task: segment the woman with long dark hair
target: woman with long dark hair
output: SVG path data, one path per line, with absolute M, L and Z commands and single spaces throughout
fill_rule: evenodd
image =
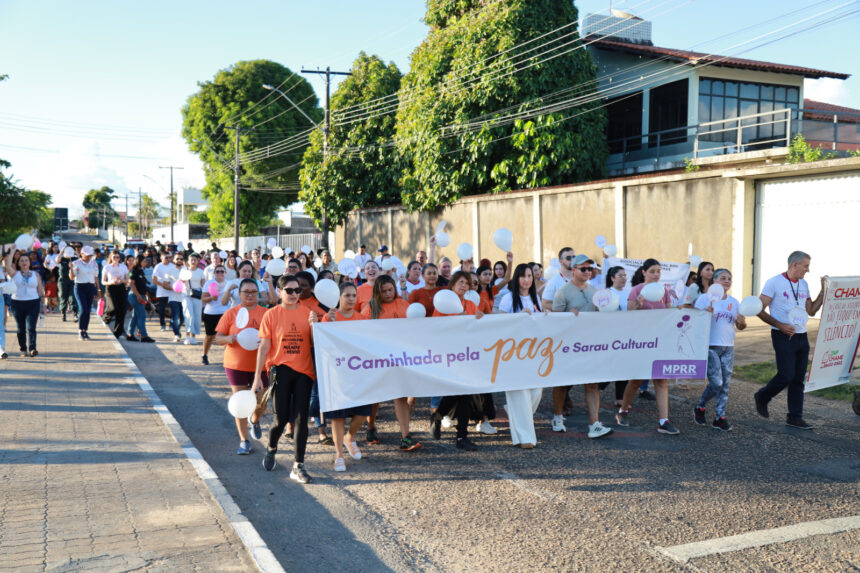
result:
M 479 309 L 486 314 L 491 314 L 493 310 L 494 298 L 493 278 L 494 276 L 493 270 L 488 266 L 482 264 L 476 271 L 478 279 L 478 292 L 480 299 Z
M 143 268 L 144 255 L 140 254 L 132 259 L 132 266 L 129 272 L 129 290 L 127 298 L 132 311 L 131 320 L 127 330 L 126 340 L 131 341 L 135 341 L 139 340 L 134 336 L 135 329 L 139 332 L 141 342 L 150 343 L 156 341 L 148 336 L 146 325 L 146 280 Z
M 708 289 L 713 283 L 714 267 L 713 263 L 706 261 L 701 261 L 695 274 L 696 276 L 695 281 L 687 287 L 682 304 L 682 308 L 694 308 L 694 305 L 700 295 L 706 293 Z
M 36 346 L 36 328 L 45 293 L 43 283 L 39 274 L 31 269 L 31 258 L 24 253 L 14 263 L 14 257 L 16 250 L 14 243 L 6 246 L 9 251 L 6 257 L 5 266 L 7 278 L 17 287 L 11 298 L 11 306 L 17 325 L 17 335 L 21 356 L 36 357 L 38 353 Z
M 112 319 L 114 321 L 113 334 L 118 340 L 123 334 L 124 322 L 127 309 L 127 285 L 129 281 L 127 266 L 122 261 L 122 254 L 117 250 L 113 250 L 110 256 L 110 262 L 103 267 L 101 279 L 105 289 L 105 311 L 103 315 L 103 321 L 109 325 Z

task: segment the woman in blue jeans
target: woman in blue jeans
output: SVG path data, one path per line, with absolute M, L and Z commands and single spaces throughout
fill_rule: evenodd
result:
M 16 263 L 13 263 L 15 245 L 7 245 L 9 252 L 5 260 L 6 274 L 16 286 L 16 290 L 12 297 L 12 307 L 17 324 L 17 335 L 21 356 L 35 357 L 39 354 L 36 348 L 36 327 L 44 296 L 44 287 L 40 275 L 30 268 L 31 260 L 26 254 L 19 257 Z
M 69 278 L 74 281 L 74 297 L 77 303 L 79 336 L 79 340 L 89 340 L 88 329 L 93 301 L 97 293 L 101 294 L 97 286 L 99 271 L 98 263 L 94 260 L 94 249 L 90 246 L 84 246 L 81 250 L 79 259 L 72 262 L 69 269 Z
M 140 254 L 133 258 L 131 268 L 129 273 L 130 281 L 130 286 L 128 296 L 127 295 L 129 305 L 132 310 L 132 314 L 131 321 L 128 327 L 126 338 L 128 341 L 153 342 L 155 340 L 148 336 L 146 328 L 146 297 L 147 289 L 146 278 L 143 267 L 144 255 Z M 134 336 L 135 331 L 139 332 L 140 338 L 139 339 Z
M 0 271 L 0 297 L 0 360 L 4 360 L 8 358 L 5 348 L 5 340 L 6 336 L 5 329 L 5 318 L 6 308 L 5 299 L 7 295 L 2 292 L 3 286 L 9 281 L 5 281 L 5 273 Z

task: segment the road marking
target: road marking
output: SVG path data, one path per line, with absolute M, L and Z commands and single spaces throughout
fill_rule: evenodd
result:
M 690 560 L 715 554 L 738 551 L 750 548 L 802 539 L 810 536 L 834 534 L 856 529 L 860 529 L 860 515 L 807 522 L 777 528 L 753 531 L 742 534 L 685 544 L 664 548 L 658 548 L 662 553 L 681 563 L 686 563 Z
M 119 342 L 109 333 L 113 345 L 120 355 L 132 375 L 127 381 L 137 384 L 150 401 L 152 406 L 184 453 L 195 470 L 225 514 L 237 535 L 245 546 L 260 571 L 264 573 L 284 573 L 285 571 L 260 535 L 232 498 L 220 481 L 216 473 L 206 461 L 169 410 Z

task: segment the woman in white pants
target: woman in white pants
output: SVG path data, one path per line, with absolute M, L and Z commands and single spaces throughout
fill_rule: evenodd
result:
M 197 344 L 196 336 L 201 333 L 202 311 L 202 291 L 205 280 L 205 275 L 203 270 L 199 268 L 199 254 L 193 253 L 188 256 L 186 272 L 179 277 L 185 282 L 182 302 L 185 319 L 186 336 L 184 344 L 189 345 Z
M 533 417 L 540 403 L 542 396 L 542 388 L 507 391 L 506 396 L 507 403 L 505 407 L 508 414 L 511 437 L 513 445 L 526 449 L 534 448 L 537 442 Z M 531 314 L 542 311 L 534 282 L 532 269 L 527 263 L 518 264 L 509 285 L 512 294 L 506 297 L 500 302 L 499 311 L 503 313 L 514 313 L 523 312 Z

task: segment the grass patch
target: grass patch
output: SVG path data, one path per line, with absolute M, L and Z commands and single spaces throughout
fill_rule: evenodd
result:
M 777 370 L 775 361 L 770 361 L 739 366 L 734 368 L 734 376 L 744 380 L 759 384 L 766 384 L 775 375 Z M 810 394 L 816 396 L 839 400 L 849 402 L 853 401 L 857 386 L 849 384 L 842 384 L 811 392 Z

